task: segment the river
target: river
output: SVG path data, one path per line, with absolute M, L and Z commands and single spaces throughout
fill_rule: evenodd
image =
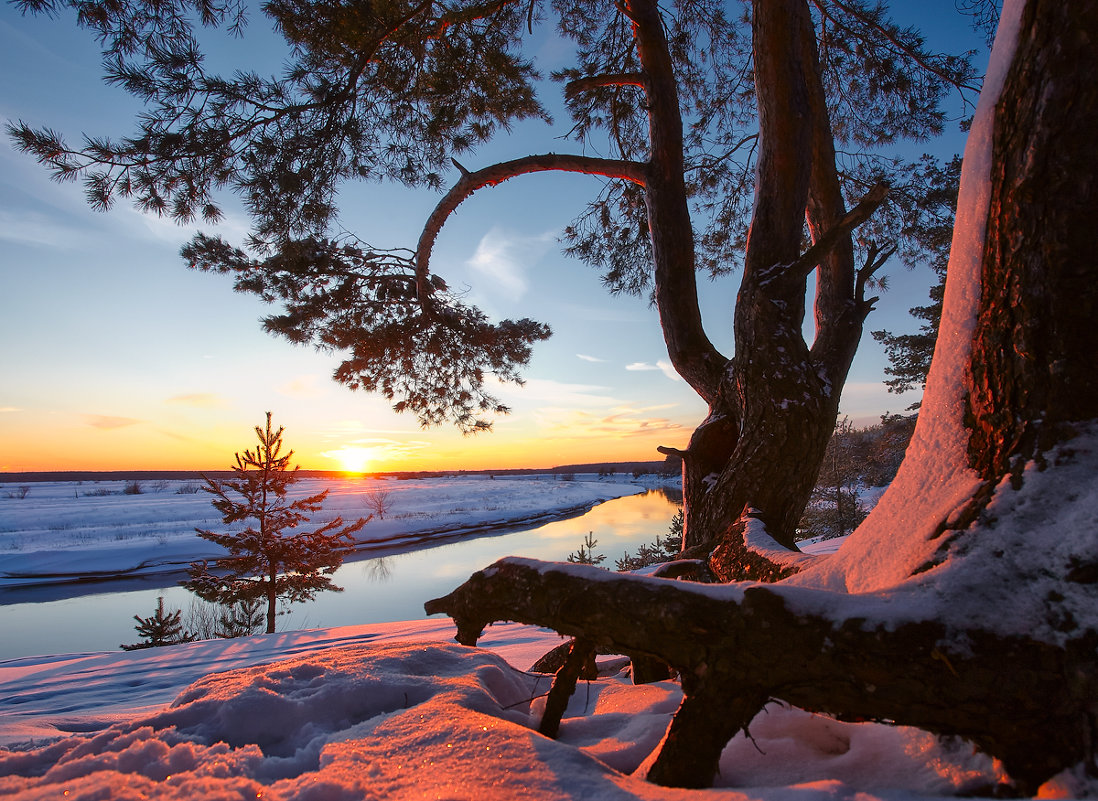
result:
M 590 531 L 597 542 L 596 552 L 607 556 L 604 566 L 613 568 L 614 560 L 665 533 L 679 505 L 671 492 L 652 491 L 607 501 L 578 516 L 507 534 L 470 535 L 438 546 L 346 561 L 333 577 L 336 584 L 344 588 L 344 592 L 321 592 L 313 602 L 292 605 L 279 619 L 279 630 L 329 627 L 423 618 L 423 602 L 448 593 L 476 571 L 504 556 L 513 555 L 549 560 L 566 560 Z M 21 589 L 17 602 L 0 605 L 0 660 L 24 656 L 110 650 L 140 640 L 134 629 L 134 614 L 146 617 L 154 613 L 159 595 L 164 597 L 166 609 L 188 609 L 194 597 L 176 584 L 182 576 L 163 575 L 141 579 Z

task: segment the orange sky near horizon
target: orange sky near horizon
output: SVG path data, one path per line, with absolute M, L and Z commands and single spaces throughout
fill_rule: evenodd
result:
M 349 438 L 346 444 L 334 443 L 302 428 L 286 425 L 283 447 L 294 450 L 293 462 L 305 469 L 374 472 L 547 468 L 565 464 L 600 462 L 661 461 L 664 457 L 655 449 L 659 445 L 685 446 L 690 432 L 686 427 L 628 434 L 538 436 L 517 431 L 482 434 L 466 437 L 448 432 L 423 432 L 412 447 L 382 444 L 362 445 Z M 76 428 L 58 428 L 57 438 L 42 440 L 34 430 L 6 432 L 0 456 L 0 473 L 31 472 L 161 470 L 228 470 L 234 462 L 234 453 L 256 447 L 254 432 L 246 426 L 231 432 L 220 426 L 204 435 L 181 437 L 137 422 L 125 426 L 94 428 L 85 433 Z

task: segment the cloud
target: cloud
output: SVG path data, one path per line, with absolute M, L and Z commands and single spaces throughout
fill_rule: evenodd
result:
M 227 405 L 223 398 L 213 393 L 191 393 L 176 395 L 167 399 L 166 403 L 202 408 L 226 408 Z
M 563 438 L 576 439 L 600 438 L 605 439 L 622 439 L 658 435 L 680 438 L 686 430 L 682 424 L 666 417 L 650 414 L 650 412 L 675 407 L 671 404 L 662 406 L 638 408 L 618 406 L 603 414 L 595 414 L 590 411 L 571 409 L 542 410 L 539 422 L 544 429 Z
M 9 413 L 20 412 L 24 410 L 19 407 L 0 407 L 0 413 Z
M 682 380 L 675 370 L 672 364 L 665 360 L 659 360 L 654 364 L 643 362 L 635 362 L 624 367 L 628 371 L 660 371 L 671 380 L 677 382 Z
M 85 414 L 83 416 L 87 425 L 103 430 L 113 430 L 123 428 L 142 423 L 143 421 L 133 418 L 101 415 Z
M 682 378 L 677 372 L 671 363 L 665 360 L 658 360 L 656 364 L 659 369 L 671 380 L 677 382 L 682 381 Z
M 77 250 L 86 247 L 91 240 L 87 233 L 76 227 L 64 224 L 49 216 L 32 212 L 13 213 L 9 211 L 0 211 L 0 240 L 26 245 L 44 246 L 66 250 Z
M 556 237 L 551 233 L 531 237 L 512 234 L 494 226 L 481 239 L 474 254 L 466 263 L 478 274 L 489 281 L 493 288 L 512 300 L 519 300 L 528 290 L 528 282 L 525 275 L 528 265 L 538 260 L 548 249 Z
M 588 362 L 597 363 L 604 363 L 607 361 L 604 359 L 584 354 L 576 354 L 577 358 Z
M 524 385 L 520 386 L 500 382 L 496 387 L 496 391 L 502 396 L 525 402 L 541 402 L 563 407 L 608 407 L 621 402 L 607 394 L 608 387 L 598 385 L 574 384 L 545 379 L 528 379 Z

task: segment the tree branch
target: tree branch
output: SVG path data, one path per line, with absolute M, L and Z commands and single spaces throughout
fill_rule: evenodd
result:
M 566 96 L 571 97 L 587 91 L 608 86 L 631 86 L 646 87 L 646 79 L 643 73 L 637 72 L 633 73 L 623 73 L 588 76 L 570 81 L 565 85 L 564 90 Z
M 855 289 L 855 301 L 861 306 L 866 306 L 865 291 L 866 284 L 879 268 L 885 264 L 889 258 L 896 253 L 898 248 L 894 246 L 882 249 L 874 243 L 869 243 L 864 265 L 857 271 Z M 871 306 L 878 298 L 868 300 L 868 305 Z M 864 309 L 868 313 L 869 309 Z
M 462 176 L 437 205 L 426 221 L 416 249 L 416 280 L 417 298 L 421 304 L 428 305 L 433 288 L 430 281 L 429 261 L 436 240 L 445 222 L 460 204 L 480 189 L 497 185 L 514 177 L 545 171 L 562 171 L 601 176 L 629 181 L 643 186 L 646 182 L 646 166 L 639 162 L 606 159 L 566 154 L 543 154 L 529 156 L 496 164 L 471 172 L 457 164 Z
M 880 182 L 873 187 L 853 209 L 828 230 L 802 255 L 787 269 L 790 275 L 807 277 L 831 251 L 856 228 L 867 220 L 883 202 L 887 195 L 890 187 L 886 182 Z

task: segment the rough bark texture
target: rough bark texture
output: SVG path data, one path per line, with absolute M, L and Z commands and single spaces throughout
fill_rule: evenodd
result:
M 1018 51 L 997 110 L 991 206 L 983 268 L 980 316 L 971 359 L 972 385 L 969 397 L 972 464 L 981 475 L 990 479 L 1009 471 L 1012 456 L 1030 457 L 1064 437 L 1063 424 L 1098 417 L 1098 283 L 1094 276 L 1098 253 L 1092 224 L 1098 205 L 1098 172 L 1091 145 L 1098 123 L 1098 80 L 1079 81 L 1077 75 L 1098 76 L 1098 4 L 1057 2 L 1029 2 L 1022 23 Z
M 1098 634 L 1089 630 L 1065 647 L 973 628 L 952 631 L 936 619 L 890 625 L 887 613 L 878 620 L 855 616 L 842 621 L 842 601 L 823 591 L 810 598 L 800 589 L 794 610 L 778 586 L 753 586 L 718 597 L 678 582 L 608 573 L 597 568 L 562 567 L 530 560 L 506 559 L 476 574 L 450 595 L 426 603 L 428 613 L 446 612 L 457 622 L 459 642 L 473 646 L 487 625 L 504 620 L 543 625 L 606 649 L 643 654 L 662 659 L 679 671 L 686 696 L 648 778 L 670 786 L 702 787 L 710 785 L 722 747 L 772 698 L 847 720 L 889 720 L 946 735 L 961 735 L 1001 761 L 1021 792 L 1032 793 L 1042 782 L 1069 766 L 1094 760 L 1095 699 L 1098 695 Z

